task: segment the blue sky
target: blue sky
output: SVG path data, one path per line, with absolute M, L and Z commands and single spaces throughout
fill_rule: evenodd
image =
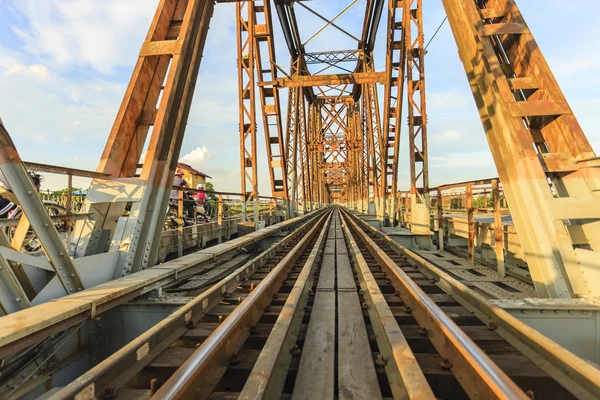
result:
M 12 136 L 23 159 L 95 170 L 158 0 L 0 0 L 0 115 Z M 215 185 L 220 190 L 239 191 L 239 159 L 234 5 L 218 4 L 213 18 L 182 152 L 185 160 L 213 177 Z M 449 27 L 446 22 L 428 49 L 426 63 L 429 118 L 430 168 L 430 185 L 497 176 Z M 600 151 L 599 111 L 600 107 L 600 29 L 596 21 L 600 6 L 598 0 L 520 0 L 519 6 L 595 150 Z M 329 28 L 306 46 L 308 51 L 354 48 L 356 43 L 333 28 Z M 445 15 L 440 0 L 424 0 L 426 40 L 430 38 Z M 365 0 L 361 0 L 338 21 L 340 25 L 359 37 Z M 351 0 L 317 0 L 305 3 L 329 18 L 349 5 Z M 322 26 L 322 22 L 297 6 L 302 37 L 305 41 Z M 400 171 L 400 189 L 408 188 L 407 144 L 403 141 Z M 287 67 L 289 60 L 281 34 L 277 32 L 276 40 L 278 63 Z M 379 33 L 376 68 L 382 70 L 384 66 L 385 33 Z M 261 194 L 269 195 L 268 177 L 263 160 L 259 176 Z M 43 187 L 57 188 L 66 185 L 66 179 L 48 175 Z M 260 154 L 264 154 L 263 130 L 258 133 Z M 288 99 L 284 90 L 280 98 Z M 84 179 L 75 184 L 86 185 Z

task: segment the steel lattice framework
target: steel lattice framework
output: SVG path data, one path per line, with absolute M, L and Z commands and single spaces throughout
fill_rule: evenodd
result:
M 415 234 L 430 235 L 426 78 L 422 0 L 366 0 L 363 30 L 358 34 L 345 31 L 338 19 L 357 2 L 353 2 L 330 21 L 301 1 L 161 0 L 141 50 L 82 209 L 89 218 L 78 220 L 72 232 L 76 243 L 72 255 L 62 242 L 32 185 L 6 127 L 0 123 L 0 169 L 14 191 L 10 198 L 20 204 L 24 213 L 11 242 L 0 234 L 0 276 L 12 300 L 5 301 L 9 310 L 26 308 L 38 293 L 22 268 L 21 239 L 31 228 L 39 238 L 45 255 L 35 261 L 43 270 L 54 271 L 55 283 L 43 294 L 54 299 L 85 288 L 85 269 L 106 264 L 111 277 L 123 277 L 155 265 L 173 181 L 214 7 L 219 2 L 235 2 L 237 48 L 241 190 L 245 201 L 254 203 L 252 218 L 244 216 L 259 227 L 257 201 L 260 189 L 285 203 L 288 217 L 338 202 L 358 212 L 374 214 L 383 226 L 400 220 Z M 503 191 L 539 297 L 568 298 L 600 295 L 600 164 L 514 0 L 442 0 L 499 175 Z M 355 49 L 307 52 L 313 38 L 325 29 L 335 29 L 356 41 Z M 326 20 L 324 28 L 303 42 L 295 12 L 299 6 Z M 403 153 L 409 156 L 410 202 L 399 201 L 398 164 Z M 377 71 L 374 52 L 379 23 L 385 23 L 385 70 Z M 281 29 L 291 62 L 288 70 L 276 63 L 275 29 Z M 407 110 L 408 149 L 400 149 L 403 104 Z M 258 160 L 258 130 L 265 132 L 266 160 Z M 264 161 L 270 175 L 266 185 L 258 181 L 258 166 Z M 287 104 L 281 104 L 280 91 L 288 90 Z M 499 183 L 494 183 L 496 209 Z M 469 231 L 469 238 L 475 240 L 474 228 Z M 256 118 L 259 99 L 261 118 Z

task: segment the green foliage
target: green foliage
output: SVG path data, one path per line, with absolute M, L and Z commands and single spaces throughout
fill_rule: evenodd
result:
M 205 186 L 205 190 L 208 192 L 211 192 L 215 190 L 213 185 L 212 182 L 206 182 Z M 208 199 L 214 201 L 215 203 L 218 199 L 217 195 L 213 194 L 207 194 Z
M 60 190 L 51 192 L 51 196 L 66 196 L 67 192 L 68 189 L 66 188 Z M 72 192 L 83 190 L 82 188 L 72 188 Z M 41 191 L 45 193 L 47 192 L 43 191 Z
M 487 197 L 487 203 L 486 205 L 483 196 L 474 196 L 473 201 L 473 209 L 488 208 L 493 208 L 493 197 L 490 193 Z M 466 200 L 465 196 L 452 197 L 450 207 L 452 209 L 466 209 Z

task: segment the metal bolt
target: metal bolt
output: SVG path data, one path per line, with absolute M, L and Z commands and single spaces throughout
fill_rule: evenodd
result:
M 404 309 L 405 312 L 410 313 L 412 312 L 412 308 L 409 306 L 405 306 Z
M 442 369 L 449 370 L 452 368 L 452 364 L 449 359 L 446 358 L 439 362 L 441 363 L 439 364 Z
M 375 362 L 376 365 L 381 366 L 385 366 L 387 364 L 387 360 L 380 354 L 379 353 Z
M 297 345 L 298 344 L 294 344 L 290 352 L 293 356 L 297 356 L 301 354 L 301 351 Z
M 363 310 L 369 309 L 368 308 L 368 304 L 365 302 L 363 302 L 361 306 Z
M 241 360 L 237 354 L 233 354 L 230 358 L 229 360 L 230 364 L 234 365 L 239 364 Z
M 420 326 L 419 326 L 418 330 L 419 334 L 423 335 L 427 335 L 428 333 L 428 329 L 426 327 Z
M 498 328 L 497 324 L 493 321 L 490 321 L 488 325 L 488 329 L 490 330 L 494 330 L 498 329 Z

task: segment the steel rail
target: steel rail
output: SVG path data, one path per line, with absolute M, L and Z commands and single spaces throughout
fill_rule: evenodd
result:
M 202 382 L 216 384 L 216 375 L 227 367 L 229 357 L 236 354 L 245 339 L 249 335 L 250 326 L 256 323 L 271 300 L 273 295 L 285 278 L 285 271 L 289 270 L 307 247 L 310 241 L 328 216 L 324 214 L 300 242 L 269 273 L 261 282 L 219 326 L 155 394 L 151 398 L 156 400 L 188 398 L 206 398 L 210 394 L 197 389 Z
M 271 234 L 287 229 L 314 218 L 321 211 L 317 211 L 265 228 L 260 231 L 224 243 L 145 270 L 132 275 L 92 287 L 76 294 L 71 295 L 2 317 L 2 324 L 0 324 L 0 358 L 4 358 L 36 343 L 79 322 L 93 318 L 114 307 L 172 281 L 178 277 L 194 273 L 195 269 L 228 256 L 241 248 L 259 241 Z M 45 317 L 40 320 L 41 314 Z
M 512 399 L 521 399 L 525 400 L 530 399 L 503 370 L 499 368 L 489 356 L 483 352 L 449 316 L 387 255 L 347 213 L 343 212 L 345 219 L 349 225 L 353 227 L 357 235 L 372 253 L 389 271 L 401 286 L 400 297 L 413 315 L 419 324 L 427 329 L 428 337 L 442 356 L 450 360 L 452 369 L 456 377 L 467 393 L 471 396 L 483 398 Z
M 360 221 L 361 225 L 377 235 L 399 254 L 404 254 L 435 277 L 439 282 L 440 286 L 459 301 L 463 305 L 475 311 L 482 320 L 487 320 L 489 326 L 496 327 L 498 334 L 522 352 L 549 375 L 579 398 L 600 399 L 600 370 L 534 329 L 477 293 L 413 251 L 400 245 L 388 236 L 367 224 Z
M 322 253 L 322 249 L 331 221 L 332 215 L 330 214 L 312 250 L 299 275 L 259 356 L 240 394 L 238 399 L 271 399 L 280 398 L 284 385 L 292 355 L 293 345 L 297 338 L 305 307 L 308 301 L 309 292 L 314 279 L 314 273 L 318 259 Z
M 348 253 L 354 260 L 362 291 L 368 306 L 368 311 L 371 323 L 375 332 L 379 349 L 386 362 L 385 368 L 394 398 L 434 399 L 436 398 L 408 343 L 379 287 L 377 282 L 351 233 L 348 225 L 342 218 L 341 225 L 348 244 Z
M 207 290 L 183 306 L 87 372 L 51 396 L 48 400 L 52 400 L 77 398 L 85 393 L 92 393 L 101 394 L 107 387 L 118 389 L 149 363 L 154 358 L 164 350 L 188 329 L 205 315 L 224 298 L 239 286 L 240 282 L 248 278 L 261 266 L 273 258 L 280 249 L 305 233 L 311 225 L 318 224 L 318 217 L 315 217 L 305 225 L 271 246 L 254 258 L 238 268 L 230 274 L 213 285 Z M 142 358 L 139 354 L 145 354 Z

